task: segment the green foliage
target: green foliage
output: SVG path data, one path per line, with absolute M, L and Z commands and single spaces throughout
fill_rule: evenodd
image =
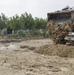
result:
M 24 29 L 33 29 L 34 27 L 34 19 L 31 14 L 29 14 L 25 12 L 25 13 L 21 15 L 21 17 L 24 23 Z
M 7 25 L 7 20 L 8 20 L 6 16 L 2 13 L 1 12 L 0 21 L 0 29 L 2 29 L 6 27 Z
M 17 15 L 16 15 L 11 18 L 10 19 L 7 24 L 9 25 L 7 26 L 10 26 L 13 30 L 17 31 L 15 30 L 23 29 L 24 25 L 21 18 Z
M 7 37 L 10 38 L 18 38 L 18 35 L 16 34 L 8 34 Z
M 38 18 L 36 16 L 34 22 L 35 20 L 35 29 L 45 29 L 46 23 L 47 23 L 46 19 Z
M 41 29 L 45 29 L 47 21 L 48 20 L 36 17 L 34 18 L 33 19 L 32 14 L 28 14 L 26 11 L 23 15 L 22 13 L 21 16 L 19 16 L 16 14 L 15 16 L 8 18 L 2 13 L 0 17 L 0 29 L 6 28 L 10 27 L 11 28 L 16 32 L 18 30 L 28 30 L 26 29 L 30 30 Z M 33 34 L 37 34 L 36 35 L 40 33 L 36 32 Z M 21 34 L 23 35 L 22 32 Z

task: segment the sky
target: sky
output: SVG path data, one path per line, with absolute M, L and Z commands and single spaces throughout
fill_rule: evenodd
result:
M 49 12 L 53 12 L 59 10 L 60 10 L 68 5 L 71 7 L 73 7 L 74 5 L 74 0 L 0 0 L 0 14 L 3 13 L 8 17 L 16 16 L 14 15 L 16 14 L 20 15 L 19 16 L 24 13 L 27 12 L 27 13 L 31 13 L 33 17 L 46 18 L 47 18 L 47 13 Z

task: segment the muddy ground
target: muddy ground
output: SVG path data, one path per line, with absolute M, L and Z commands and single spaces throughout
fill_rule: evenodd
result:
M 74 46 L 58 45 L 54 45 L 52 41 L 49 39 L 40 39 L 38 40 L 25 40 L 16 42 L 14 41 L 9 41 L 1 40 L 0 43 L 0 75 L 74 75 L 74 56 L 73 54 L 74 50 Z

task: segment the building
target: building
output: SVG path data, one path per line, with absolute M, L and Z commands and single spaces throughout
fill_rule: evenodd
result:
M 59 24 L 63 24 L 62 23 L 70 21 L 74 21 L 74 10 L 60 10 L 62 11 L 51 12 L 47 13 L 48 21 L 52 20 Z

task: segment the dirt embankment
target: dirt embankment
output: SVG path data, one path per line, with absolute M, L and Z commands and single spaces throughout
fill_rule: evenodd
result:
M 49 45 L 41 46 L 41 47 L 36 49 L 35 52 L 38 53 L 48 55 L 55 56 L 68 57 L 74 57 L 74 46 L 70 46 L 58 44 L 56 45 L 52 44 L 54 45 Z
M 43 39 L 41 40 L 29 40 L 18 42 L 3 43 L 5 42 L 0 43 L 0 75 L 74 75 L 74 58 L 63 58 L 66 57 L 74 57 L 73 55 L 74 53 L 74 47 L 72 46 L 60 45 L 56 45 L 52 44 L 53 42 L 49 39 Z M 58 57 L 60 56 L 65 56 L 63 57 Z M 52 56 L 49 55 L 54 55 Z

